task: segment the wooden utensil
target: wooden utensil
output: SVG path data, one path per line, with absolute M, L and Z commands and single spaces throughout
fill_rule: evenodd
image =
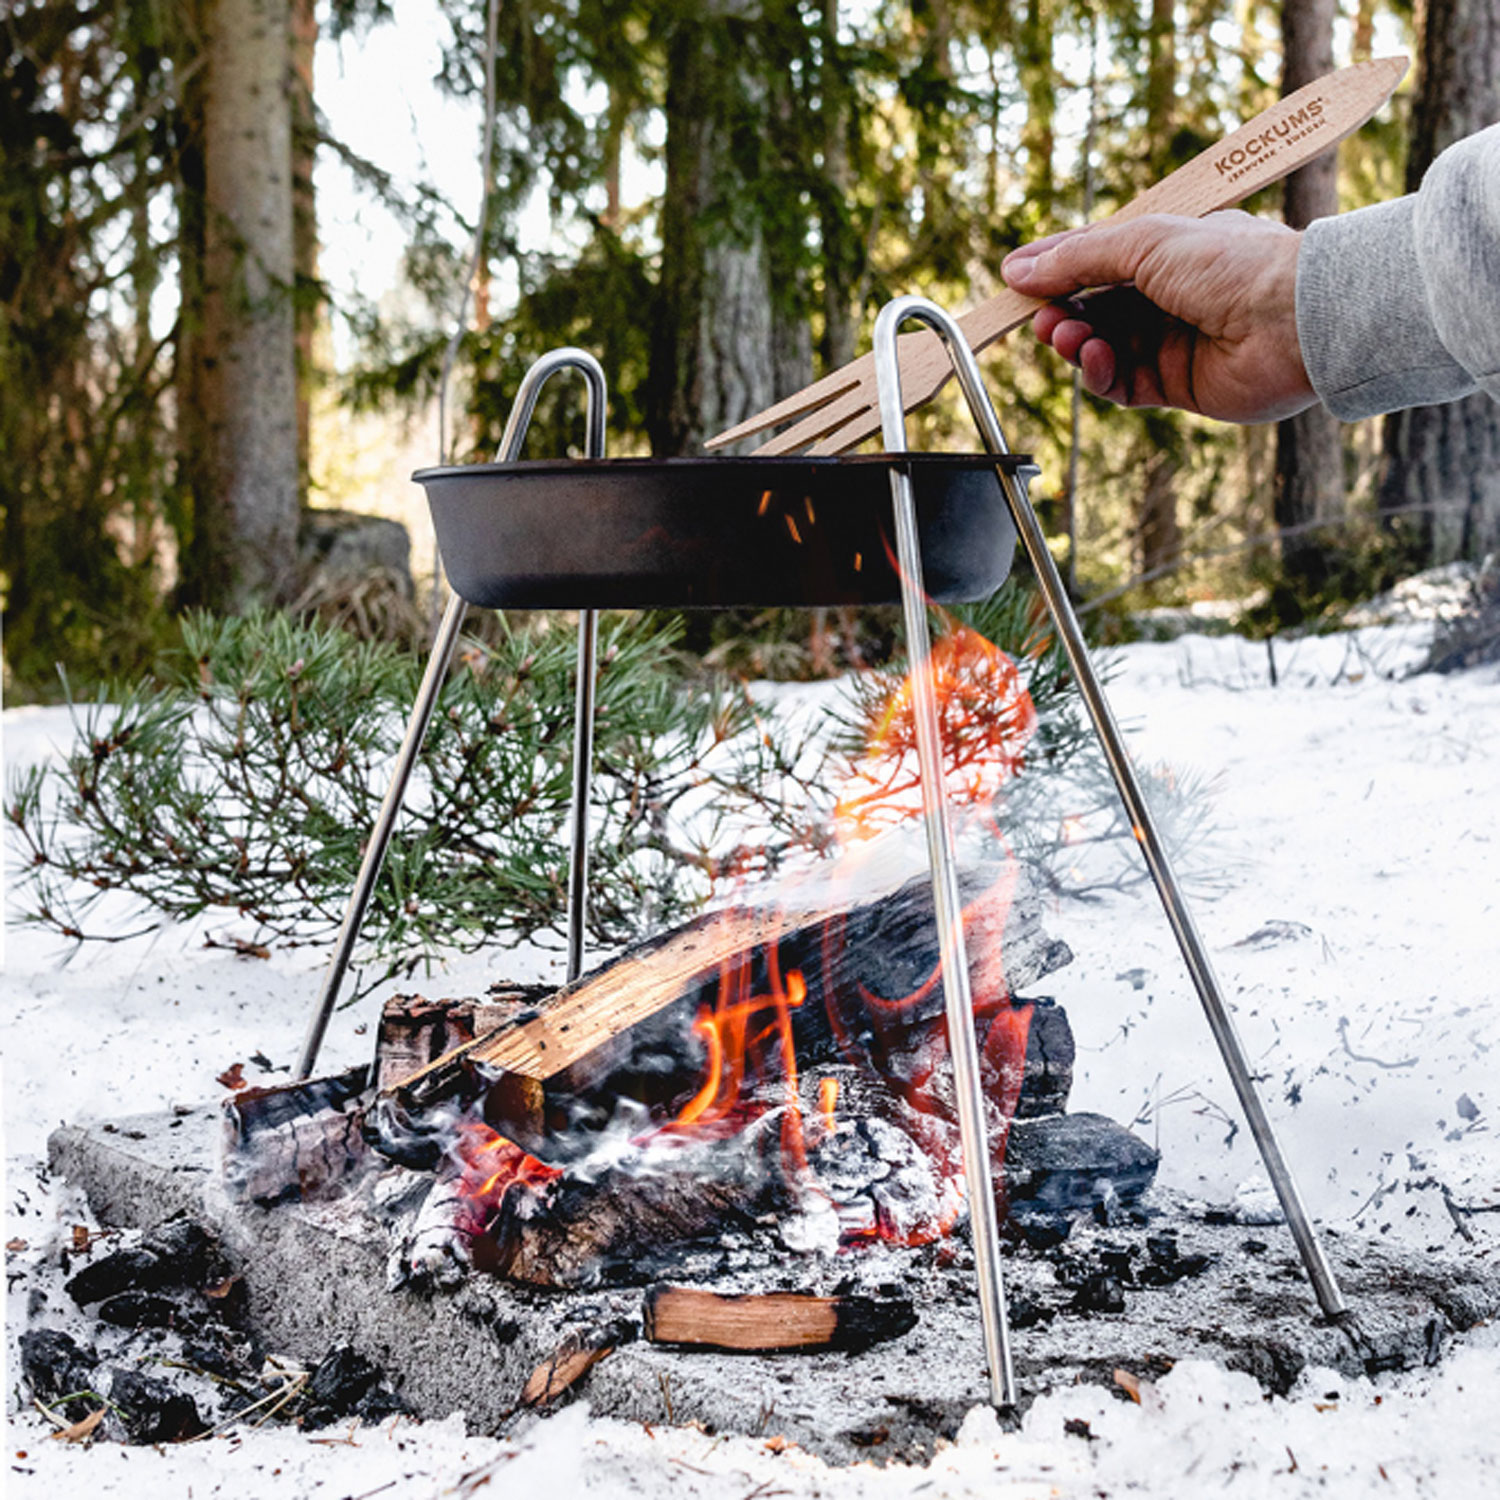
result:
M 1200 217 L 1231 206 L 1280 179 L 1358 130 L 1385 103 L 1409 68 L 1406 56 L 1393 56 L 1359 63 L 1320 78 L 1280 101 L 1119 209 L 1111 218 L 1122 221 L 1151 212 Z M 798 417 L 802 419 L 757 449 L 768 456 L 808 449 L 817 455 L 843 452 L 879 431 L 874 360 L 867 354 L 709 440 L 705 446 L 713 450 Z M 901 338 L 901 387 L 907 412 L 930 400 L 951 375 L 951 364 L 935 334 L 924 332 Z M 1006 288 L 957 320 L 973 350 L 982 349 L 1027 321 L 1043 303 Z

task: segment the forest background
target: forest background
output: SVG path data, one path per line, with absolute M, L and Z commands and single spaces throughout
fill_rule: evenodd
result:
M 1444 145 L 1500 117 L 1500 5 L 1494 0 L 869 0 L 438 0 L 442 89 L 473 107 L 474 202 L 459 204 L 352 151 L 319 111 L 311 66 L 319 37 L 342 36 L 353 68 L 361 39 L 394 22 L 386 0 L 13 0 L 0 16 L 0 495 L 6 691 L 10 701 L 57 695 L 59 663 L 75 684 L 148 670 L 189 605 L 234 613 L 261 602 L 338 611 L 339 601 L 308 594 L 305 539 L 313 509 L 360 504 L 348 424 L 387 423 L 390 454 L 448 391 L 424 458 L 491 457 L 521 371 L 544 349 L 567 342 L 596 351 L 611 379 L 610 451 L 675 455 L 858 353 L 885 298 L 916 289 L 959 311 L 998 287 L 998 263 L 1014 245 L 1109 212 L 1275 98 L 1338 64 L 1405 49 L 1419 62 L 1389 109 L 1333 156 L 1247 206 L 1298 223 L 1408 191 Z M 1415 567 L 1490 552 L 1500 537 L 1500 421 L 1487 397 L 1345 427 L 1318 409 L 1277 427 L 1237 429 L 1160 412 L 1118 412 L 1079 392 L 1060 361 L 1018 334 L 986 360 L 1013 446 L 1036 452 L 1044 472 L 1034 493 L 1074 589 L 1103 629 L 1125 630 L 1141 606 L 1228 596 L 1252 629 L 1314 624 Z M 372 300 L 322 279 L 313 167 L 331 154 L 401 223 L 406 238 L 401 295 Z M 729 622 L 788 647 L 756 658 L 804 674 L 838 667 L 855 625 L 782 615 Z M 545 400 L 530 452 L 577 451 L 583 433 L 576 391 Z M 368 629 L 417 638 L 426 605 L 351 610 Z M 916 444 L 973 443 L 956 408 L 937 403 Z M 496 121 L 480 173 L 487 73 Z

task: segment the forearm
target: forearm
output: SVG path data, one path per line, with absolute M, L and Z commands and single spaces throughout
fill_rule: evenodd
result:
M 1446 151 L 1431 168 L 1417 195 L 1313 223 L 1303 236 L 1297 271 L 1297 327 L 1303 358 L 1320 400 L 1346 422 L 1411 405 L 1447 402 L 1482 388 L 1500 397 L 1500 127 L 1492 127 Z

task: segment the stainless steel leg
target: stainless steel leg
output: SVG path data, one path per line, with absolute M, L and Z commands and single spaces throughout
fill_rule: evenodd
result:
M 584 610 L 579 615 L 574 751 L 570 836 L 571 840 L 567 924 L 567 980 L 570 984 L 582 972 L 588 888 L 588 828 L 591 782 L 598 611 Z
M 315 1007 L 310 1019 L 295 1077 L 303 1080 L 311 1075 L 370 900 L 377 881 L 401 805 L 443 685 L 462 626 L 466 607 L 459 595 L 450 593 L 390 782 L 368 842 Z
M 1001 483 L 1022 543 L 1032 565 L 1148 867 L 1244 1113 L 1322 1311 L 1332 1319 L 1346 1315 L 1347 1306 L 1260 1097 L 1241 1042 L 1209 958 L 1184 899 L 1102 687 L 1092 667 L 1080 627 L 1030 501 L 1013 476 L 1000 472 Z M 988 451 L 1000 455 L 1009 451 L 973 354 L 952 319 L 925 299 L 905 298 L 883 311 L 903 319 L 918 316 L 942 337 Z
M 579 614 L 573 774 L 570 831 L 571 842 L 567 920 L 567 980 L 570 984 L 582 971 L 585 936 L 588 881 L 588 831 L 592 775 L 598 612 L 584 609 Z M 584 369 L 590 384 L 587 422 L 586 455 L 592 459 L 605 456 L 605 399 L 602 370 L 595 364 L 592 371 Z
M 893 467 L 892 488 L 898 558 L 923 803 L 949 1035 L 992 1403 L 999 1408 L 1015 1406 L 1016 1390 L 999 1247 L 999 1234 L 960 899 L 945 783 L 912 481 L 909 473 Z M 885 307 L 876 321 L 875 349 L 884 446 L 890 452 L 904 452 L 907 444 L 895 338 L 904 319 L 925 314 L 904 298 Z
M 304 1080 L 312 1073 L 375 886 L 404 796 L 455 650 L 467 605 L 458 595 L 450 594 L 391 779 L 371 834 L 307 1030 L 295 1077 Z M 593 355 L 575 348 L 560 348 L 541 357 L 527 371 L 510 412 L 498 455 L 501 462 L 514 462 L 519 457 L 541 388 L 551 375 L 564 368 L 578 369 L 588 385 L 587 446 L 591 458 L 604 455 L 606 387 L 602 369 Z M 592 622 L 579 628 L 589 633 L 588 744 L 575 740 L 575 843 L 580 823 L 586 839 L 587 794 L 592 732 Z M 569 962 L 572 966 L 575 931 L 581 958 L 582 888 L 575 901 L 570 881 L 569 918 Z M 580 758 L 584 762 L 583 811 L 578 812 Z M 580 673 L 585 666 L 580 641 Z M 581 682 L 579 715 L 583 712 Z

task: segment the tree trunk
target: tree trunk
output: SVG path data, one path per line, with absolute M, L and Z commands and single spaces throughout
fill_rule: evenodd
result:
M 298 489 L 300 505 L 307 504 L 311 463 L 311 397 L 317 379 L 315 342 L 322 304 L 318 263 L 318 235 L 313 177 L 316 142 L 316 120 L 313 100 L 315 55 L 319 26 L 314 0 L 291 0 L 292 168 L 296 348 Z
M 823 53 L 822 101 L 825 192 L 820 221 L 822 259 L 824 324 L 820 352 L 825 370 L 838 369 L 854 358 L 858 311 L 853 302 L 862 251 L 855 240 L 848 207 L 852 185 L 849 139 L 851 104 L 838 37 L 838 0 L 823 0 L 821 37 Z
M 1340 423 L 1320 404 L 1278 424 L 1274 511 L 1277 528 L 1294 532 L 1281 539 L 1283 572 L 1305 587 L 1317 587 L 1326 576 L 1326 550 L 1333 536 L 1326 531 L 1305 529 L 1339 521 L 1344 509 L 1343 451 Z M 1336 0 L 1284 0 L 1281 8 L 1283 55 L 1282 94 L 1287 95 L 1332 70 Z M 1338 212 L 1338 152 L 1332 149 L 1289 176 L 1284 187 L 1284 220 L 1295 229 Z
M 1415 408 L 1388 416 L 1385 428 L 1386 473 L 1379 492 L 1379 506 L 1389 520 L 1410 538 L 1415 561 L 1433 565 L 1463 556 L 1477 559 L 1500 544 L 1500 412 L 1488 396 L 1478 394 L 1445 406 Z M 1488 0 L 1428 0 L 1421 42 L 1419 83 L 1409 145 L 1407 189 L 1413 192 L 1433 160 L 1446 146 L 1494 121 L 1500 111 L 1500 15 Z
M 662 207 L 662 269 L 651 359 L 650 434 L 653 452 L 659 456 L 687 453 L 707 437 L 755 413 L 775 400 L 777 379 L 772 279 L 768 249 L 734 153 L 744 151 L 744 138 L 732 139 L 737 109 L 760 83 L 732 41 L 738 30 L 726 24 L 726 5 L 720 3 L 681 15 L 668 46 L 666 184 Z
M 1025 185 L 1028 222 L 1043 233 L 1051 229 L 1056 186 L 1052 167 L 1055 142 L 1056 74 L 1053 62 L 1054 19 L 1041 0 L 1028 0 L 1021 27 L 1017 61 L 1027 99 L 1027 114 L 1020 141 L 1026 158 Z
M 198 303 L 185 374 L 192 413 L 185 471 L 193 497 L 192 594 L 209 607 L 234 610 L 283 595 L 292 587 L 298 519 L 297 396 L 288 0 L 210 0 L 203 12 L 207 60 L 201 97 L 201 218 L 188 206 L 187 238 L 201 234 L 201 288 L 196 285 L 197 268 L 186 268 L 190 289 Z
M 1169 566 L 1180 554 L 1181 535 L 1177 514 L 1176 478 L 1181 466 L 1175 420 L 1164 412 L 1143 413 L 1141 431 L 1146 452 L 1144 483 L 1138 500 L 1137 529 L 1142 574 L 1153 575 Z M 1145 99 L 1147 147 L 1153 181 L 1159 179 L 1175 165 L 1172 159 L 1175 107 L 1176 68 L 1174 0 L 1152 0 L 1148 39 L 1149 49 Z
M 1140 504 L 1138 535 L 1142 576 L 1149 581 L 1176 561 L 1181 552 L 1181 534 L 1175 506 L 1175 485 L 1181 462 L 1170 444 L 1156 445 L 1152 443 L 1152 427 L 1148 424 L 1146 430 L 1148 444 L 1144 483 Z

